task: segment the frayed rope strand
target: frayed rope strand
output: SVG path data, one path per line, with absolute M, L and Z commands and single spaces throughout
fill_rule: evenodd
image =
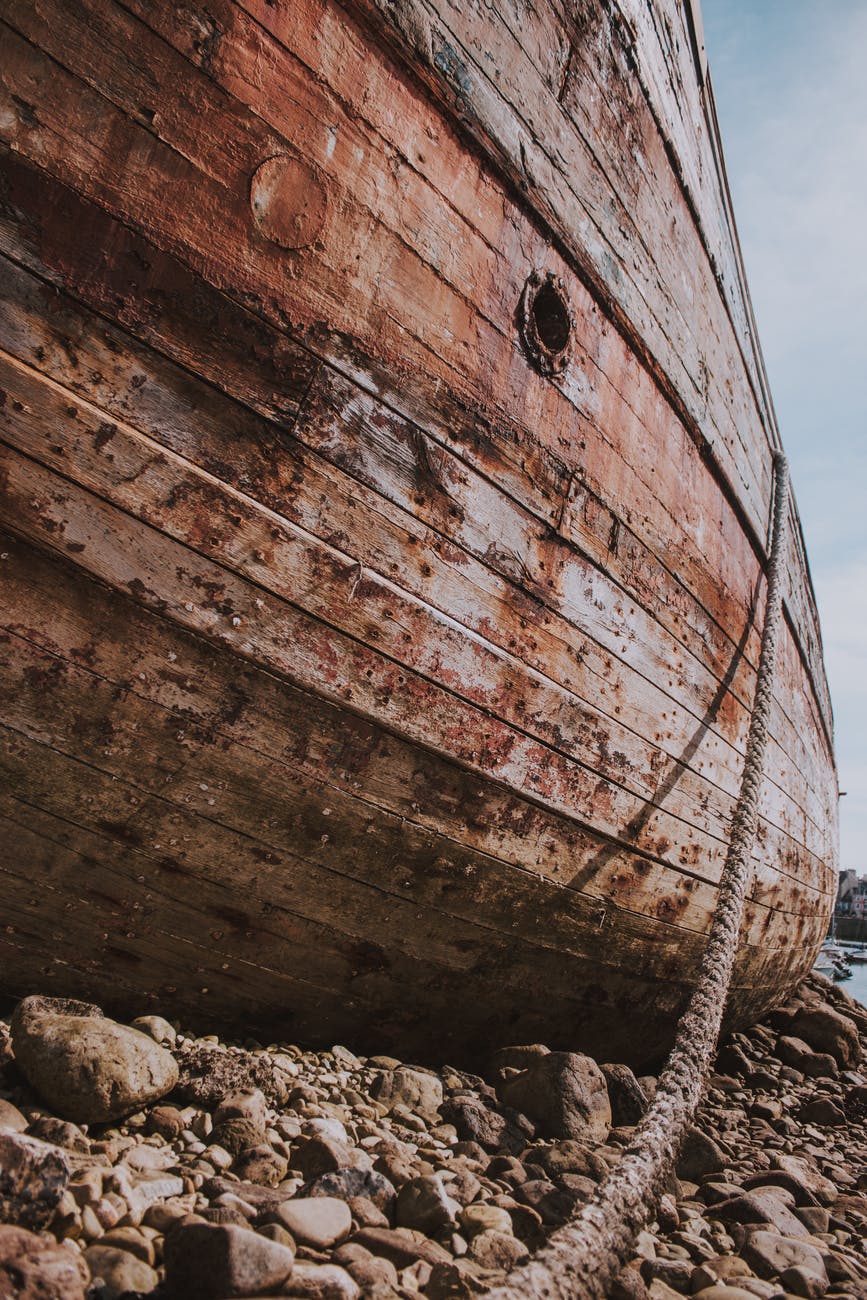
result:
M 700 1101 L 717 1041 L 737 948 L 757 821 L 782 611 L 782 584 L 788 536 L 789 473 L 785 456 L 779 451 L 774 456 L 774 496 L 772 538 L 767 573 L 767 597 L 757 681 L 738 800 L 732 824 L 716 909 L 696 988 L 679 1025 L 674 1047 L 660 1079 L 655 1097 L 621 1159 L 574 1219 L 553 1234 L 546 1245 L 525 1265 L 511 1272 L 503 1283 L 485 1293 L 489 1300 L 604 1300 L 613 1278 L 629 1257 L 637 1235 L 654 1212 Z

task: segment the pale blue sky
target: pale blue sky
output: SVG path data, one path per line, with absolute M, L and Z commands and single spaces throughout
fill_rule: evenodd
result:
M 759 332 L 783 441 L 788 452 L 820 609 L 827 665 L 834 707 L 841 790 L 841 865 L 867 874 L 867 248 L 867 0 L 702 0 L 706 45 L 734 206 Z

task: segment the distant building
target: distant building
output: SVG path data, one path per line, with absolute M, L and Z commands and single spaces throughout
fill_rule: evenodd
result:
M 867 916 L 867 876 L 860 876 L 852 869 L 840 872 L 837 900 L 834 913 L 838 916 Z

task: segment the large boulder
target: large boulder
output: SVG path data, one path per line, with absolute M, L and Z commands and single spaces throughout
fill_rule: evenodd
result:
M 788 1035 L 803 1040 L 814 1052 L 830 1054 L 841 1068 L 846 1069 L 857 1065 L 861 1056 L 861 1051 L 858 1030 L 854 1022 L 848 1017 L 823 1004 L 808 1004 L 797 1010 L 787 1030 Z
M 105 1018 L 97 1007 L 64 999 L 29 997 L 17 1005 L 11 1023 L 14 1054 L 18 1067 L 37 1092 L 60 1115 L 77 1123 L 106 1123 L 159 1099 L 173 1088 L 178 1078 L 178 1067 L 172 1055 L 146 1035 Z
M 538 1127 L 541 1134 L 554 1138 L 588 1139 L 604 1143 L 611 1126 L 611 1109 L 604 1075 L 592 1058 L 575 1053 L 553 1052 L 535 1058 L 525 1070 L 498 1083 L 498 1095 L 503 1102 L 527 1115 Z

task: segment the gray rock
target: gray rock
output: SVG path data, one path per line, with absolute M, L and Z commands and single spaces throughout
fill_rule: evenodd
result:
M 159 1280 L 157 1273 L 151 1266 L 126 1249 L 100 1243 L 90 1246 L 84 1253 L 94 1283 L 102 1282 L 102 1296 L 107 1300 L 114 1300 L 127 1292 L 149 1292 L 155 1288 Z
M 807 1229 L 788 1207 L 782 1198 L 785 1194 L 782 1189 L 779 1196 L 774 1189 L 760 1189 L 735 1196 L 714 1206 L 712 1215 L 722 1221 L 744 1224 L 765 1224 L 774 1228 L 781 1236 L 799 1239 L 809 1236 Z
M 288 1281 L 282 1286 L 280 1294 L 286 1296 L 307 1297 L 311 1300 L 357 1300 L 361 1293 L 358 1284 L 348 1271 L 338 1265 L 299 1263 L 295 1267 Z
M 837 1064 L 833 1056 L 828 1053 L 816 1053 L 801 1039 L 791 1036 L 781 1036 L 776 1047 L 776 1056 L 786 1065 L 799 1071 L 807 1077 L 820 1078 L 836 1077 L 838 1073 Z
M 469 1246 L 469 1257 L 485 1269 L 508 1271 L 526 1262 L 530 1256 L 527 1247 L 513 1235 L 493 1230 L 486 1230 L 474 1236 Z
M 499 1206 L 483 1202 L 479 1202 L 465 1207 L 460 1214 L 460 1229 L 465 1238 L 469 1240 L 481 1232 L 488 1231 L 508 1234 L 513 1234 L 513 1225 L 511 1216 L 507 1210 Z
M 240 1226 L 190 1222 L 180 1224 L 165 1237 L 164 1252 L 167 1292 L 178 1300 L 224 1300 L 229 1297 L 254 1296 L 276 1290 L 285 1282 L 293 1268 L 294 1254 L 290 1248 Z
M 351 1240 L 363 1246 L 372 1254 L 388 1259 L 399 1269 L 410 1267 L 420 1259 L 433 1266 L 439 1263 L 451 1263 L 452 1259 L 448 1252 L 418 1231 L 402 1228 L 389 1229 L 381 1228 L 362 1228 Z
M 265 1127 L 244 1116 L 236 1116 L 227 1119 L 216 1125 L 209 1136 L 210 1143 L 219 1145 L 236 1157 L 246 1149 L 258 1146 L 266 1142 Z
M 331 1248 L 343 1241 L 349 1236 L 352 1226 L 352 1218 L 349 1208 L 344 1201 L 333 1197 L 315 1197 L 293 1198 L 282 1203 L 274 1214 L 299 1244 L 321 1249 Z
M 717 1143 L 698 1128 L 690 1127 L 687 1131 L 677 1160 L 676 1171 L 679 1178 L 698 1183 L 708 1176 L 719 1172 L 726 1166 L 726 1157 Z
M 614 1126 L 629 1126 L 637 1124 L 648 1108 L 649 1101 L 633 1072 L 628 1066 L 620 1064 L 602 1064 L 600 1068 L 605 1078 L 612 1114 L 612 1122 Z
M 28 1081 L 59 1115 L 78 1123 L 104 1123 L 159 1099 L 173 1088 L 179 1075 L 175 1058 L 146 1035 L 91 1012 L 80 1014 L 66 1009 L 89 1005 L 31 996 L 18 1004 L 12 1018 L 12 1036 L 16 1062 Z
M 742 1257 L 760 1277 L 769 1279 L 778 1276 L 790 1267 L 804 1267 L 829 1284 L 822 1255 L 817 1247 L 809 1242 L 761 1229 L 748 1235 L 741 1250 Z
M 453 1224 L 460 1206 L 447 1195 L 441 1178 L 435 1174 L 415 1178 L 405 1184 L 398 1194 L 395 1206 L 396 1223 L 402 1227 L 417 1229 L 428 1235 L 434 1235 L 440 1230 Z
M 505 1151 L 515 1154 L 519 1154 L 534 1135 L 535 1129 L 523 1115 L 511 1109 L 506 1115 L 496 1110 L 477 1097 L 448 1098 L 443 1104 L 441 1111 L 443 1122 L 453 1124 L 460 1140 L 474 1142 L 487 1151 Z
M 232 1169 L 240 1179 L 275 1188 L 286 1176 L 288 1169 L 288 1161 L 266 1143 L 243 1149 L 233 1162 Z
M 827 1290 L 829 1284 L 827 1279 L 800 1265 L 793 1265 L 783 1271 L 780 1276 L 780 1282 L 788 1294 L 799 1297 L 804 1297 L 808 1300 L 820 1300 Z
M 0 1131 L 23 1132 L 28 1128 L 28 1121 L 20 1111 L 9 1101 L 0 1096 Z
M 67 1159 L 60 1149 L 24 1134 L 8 1131 L 0 1131 L 0 1220 L 24 1228 L 39 1231 L 49 1224 L 69 1182 L 70 1171 Z
M 611 1110 L 604 1076 L 592 1058 L 573 1053 L 553 1052 L 538 1058 L 523 1072 L 501 1082 L 498 1087 L 498 1095 L 503 1102 L 529 1116 L 546 1136 L 558 1138 L 589 1139 L 604 1143 L 611 1126 Z
M 157 1043 L 171 1050 L 175 1047 L 177 1036 L 176 1031 L 170 1023 L 158 1015 L 146 1015 L 134 1019 L 131 1023 L 132 1027 L 149 1036 Z
M 861 1050 L 858 1031 L 852 1020 L 826 1005 L 816 1004 L 801 1007 L 794 1016 L 788 1028 L 790 1034 L 805 1041 L 816 1052 L 829 1053 L 841 1068 L 846 1069 L 857 1065 L 861 1058 Z
M 366 1153 L 353 1147 L 349 1143 L 324 1134 L 316 1134 L 312 1136 L 299 1138 L 292 1149 L 292 1168 L 298 1170 L 306 1180 L 313 1181 L 324 1174 L 346 1169 L 369 1169 L 372 1163 Z
M 773 1167 L 782 1172 L 816 1198 L 821 1205 L 832 1205 L 838 1195 L 838 1189 L 832 1181 L 823 1175 L 812 1161 L 806 1159 L 784 1154 L 778 1154 L 773 1157 Z
M 324 1196 L 332 1196 L 349 1200 L 357 1198 L 363 1198 L 369 1201 L 380 1210 L 386 1213 L 390 1211 L 396 1196 L 396 1189 L 389 1179 L 377 1171 L 351 1168 L 327 1173 L 315 1179 L 304 1188 L 304 1194 L 309 1197 Z
M 382 1072 L 371 1087 L 371 1095 L 391 1112 L 398 1106 L 403 1106 L 431 1122 L 436 1121 L 443 1102 L 443 1090 L 441 1081 L 436 1075 L 406 1066 L 400 1066 L 395 1070 Z
M 248 1120 L 259 1130 L 264 1130 L 267 1125 L 267 1101 L 263 1092 L 258 1088 L 233 1089 L 224 1096 L 213 1115 L 213 1121 L 216 1127 L 226 1120 L 242 1118 Z
M 85 1286 L 74 1256 L 67 1250 L 18 1226 L 0 1225 L 0 1298 L 11 1300 L 85 1300 Z

